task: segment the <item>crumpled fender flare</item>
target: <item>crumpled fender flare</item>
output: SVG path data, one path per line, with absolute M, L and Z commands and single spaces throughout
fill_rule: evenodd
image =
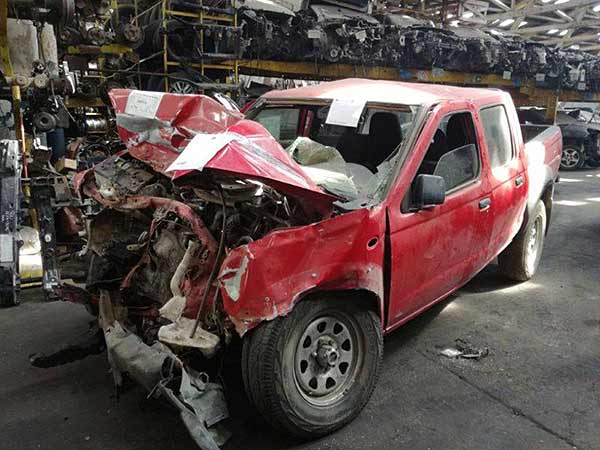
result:
M 385 240 L 385 209 L 378 206 L 369 209 L 364 208 L 309 225 L 273 231 L 261 239 L 234 249 L 225 258 L 219 274 L 219 284 L 223 300 L 223 307 L 240 336 L 264 321 L 289 314 L 297 302 L 316 292 L 345 290 L 367 293 L 378 302 L 380 317 L 384 318 L 384 271 L 383 267 Z

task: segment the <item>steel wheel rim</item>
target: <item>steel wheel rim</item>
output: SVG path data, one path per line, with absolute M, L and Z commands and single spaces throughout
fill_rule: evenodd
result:
M 537 217 L 533 226 L 530 232 L 527 244 L 527 268 L 529 273 L 533 273 L 538 259 L 540 246 L 541 241 L 543 233 L 542 226 L 542 221 L 541 217 Z
M 362 359 L 362 346 L 354 322 L 345 316 L 334 314 L 318 317 L 310 322 L 296 345 L 294 364 L 294 379 L 299 392 L 305 400 L 313 405 L 323 407 L 335 404 L 355 381 Z
M 563 150 L 561 160 L 561 166 L 570 168 L 575 167 L 579 163 L 580 159 L 580 153 L 576 149 L 568 148 Z

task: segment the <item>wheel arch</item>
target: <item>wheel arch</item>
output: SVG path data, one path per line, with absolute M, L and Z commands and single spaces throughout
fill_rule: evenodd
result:
M 337 298 L 346 297 L 350 301 L 355 301 L 363 304 L 370 310 L 376 313 L 383 329 L 385 324 L 384 309 L 384 300 L 377 293 L 367 288 L 357 288 L 353 289 L 343 288 L 342 289 L 324 290 L 309 291 L 300 296 L 299 301 L 303 301 L 325 296 L 334 296 Z
M 546 226 L 545 233 L 548 234 L 549 226 L 551 221 L 553 206 L 553 201 L 554 183 L 549 182 L 545 187 L 540 199 L 544 204 L 546 212 Z
M 353 288 L 339 287 L 341 288 L 321 289 L 312 289 L 296 294 L 294 299 L 290 304 L 288 310 L 269 317 L 254 318 L 252 321 L 241 326 L 240 321 L 233 317 L 229 316 L 242 338 L 247 332 L 256 328 L 262 323 L 270 321 L 287 315 L 292 312 L 297 305 L 302 302 L 328 296 L 336 298 L 346 298 L 350 302 L 359 302 L 365 305 L 367 309 L 376 313 L 382 330 L 385 330 L 385 306 L 383 297 L 376 292 L 366 287 Z

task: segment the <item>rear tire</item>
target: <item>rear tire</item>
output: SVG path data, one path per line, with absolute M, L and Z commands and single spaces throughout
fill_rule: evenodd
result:
M 565 146 L 562 152 L 560 165 L 560 169 L 568 171 L 581 169 L 585 164 L 585 156 L 584 151 L 577 147 L 573 146 Z
M 248 397 L 257 409 L 274 428 L 305 439 L 311 439 L 331 433 L 352 421 L 361 411 L 371 396 L 378 378 L 383 354 L 383 339 L 378 315 L 352 299 L 329 294 L 300 302 L 289 315 L 263 323 L 243 339 L 242 373 Z
M 534 275 L 538 268 L 542 253 L 547 223 L 547 217 L 544 203 L 540 199 L 537 203 L 525 226 L 522 228 L 509 245 L 498 257 L 500 271 L 509 278 L 516 281 L 527 281 Z

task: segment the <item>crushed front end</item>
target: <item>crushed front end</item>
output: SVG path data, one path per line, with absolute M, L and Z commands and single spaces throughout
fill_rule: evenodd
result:
M 325 193 L 313 182 L 260 124 L 244 119 L 241 114 L 227 110 L 210 98 L 116 90 L 111 93 L 121 138 L 128 148 L 76 176 L 75 187 L 80 196 L 92 200 L 92 206 L 86 210 L 87 250 L 92 255 L 85 288 L 64 284 L 58 289 L 64 299 L 81 303 L 98 316 L 98 327 L 84 342 L 71 345 L 51 356 L 37 355 L 32 360 L 33 364 L 42 367 L 66 363 L 106 349 L 115 385 L 120 388 L 125 377 L 133 378 L 153 395 L 165 397 L 177 407 L 192 437 L 202 449 L 217 449 L 228 435 L 220 423 L 228 414 L 218 369 L 223 350 L 241 330 L 250 328 L 240 316 L 234 319 L 224 310 L 222 294 L 234 297 L 235 274 L 221 269 L 228 250 L 252 244 L 276 229 L 309 225 L 330 216 L 335 197 Z M 199 144 L 199 137 L 228 133 L 235 137 L 217 152 Z M 185 164 L 201 164 L 197 170 L 170 170 Z

